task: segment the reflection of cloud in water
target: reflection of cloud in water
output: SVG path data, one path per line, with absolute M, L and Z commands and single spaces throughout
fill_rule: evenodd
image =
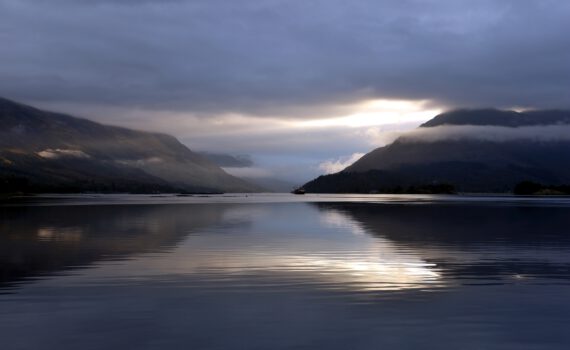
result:
M 267 210 L 262 207 L 253 207 L 247 205 L 240 207 L 241 206 L 236 206 L 228 208 L 222 212 L 221 217 L 221 222 L 233 222 L 237 221 L 248 222 L 253 220 L 258 219 L 268 214 Z
M 436 272 L 435 265 L 427 263 L 410 251 L 403 251 L 394 246 L 390 241 L 379 238 L 370 238 L 362 224 L 354 220 L 346 214 L 339 210 L 329 209 L 320 213 L 320 219 L 322 224 L 329 227 L 345 229 L 349 229 L 353 234 L 370 240 L 368 249 L 355 256 L 313 260 L 311 264 L 318 269 L 331 270 L 343 274 L 349 274 L 355 281 L 367 284 L 365 289 L 403 289 L 407 287 L 418 287 L 418 284 L 431 284 L 438 281 L 440 274 Z
M 367 291 L 421 289 L 441 286 L 442 279 L 435 265 L 425 262 L 413 251 L 400 249 L 389 241 L 365 235 L 365 229 L 340 211 L 326 211 L 317 219 L 328 228 L 323 235 L 308 240 L 303 238 L 283 240 L 277 236 L 275 241 L 265 240 L 263 247 L 256 244 L 258 237 L 252 236 L 241 236 L 237 239 L 228 241 L 227 235 L 200 235 L 190 236 L 186 242 L 170 255 L 152 256 L 152 261 L 142 258 L 129 263 L 142 266 L 129 266 L 127 273 L 137 271 L 137 276 L 141 278 L 163 275 L 186 275 L 190 277 L 195 275 L 217 281 L 233 281 L 250 276 L 267 276 L 275 283 L 309 284 L 319 288 L 343 289 L 357 291 Z M 329 239 L 340 232 L 347 239 Z M 358 235 L 347 235 L 347 230 Z
M 337 257 L 325 256 L 308 256 L 284 257 L 289 263 L 289 267 L 293 267 L 316 274 L 317 278 L 333 282 L 339 285 L 368 291 L 379 290 L 396 290 L 412 288 L 424 288 L 438 281 L 439 275 L 434 269 L 434 265 L 421 262 L 407 262 L 382 258 L 368 252 L 369 253 L 350 256 Z M 382 246 L 382 250 L 390 248 Z
M 441 286 L 442 280 L 434 264 L 429 264 L 407 253 L 398 253 L 393 247 L 381 242 L 376 246 L 361 252 L 326 252 L 291 255 L 282 250 L 275 250 L 265 253 L 242 250 L 231 250 L 199 252 L 190 252 L 186 250 L 182 252 L 160 257 L 153 256 L 151 265 L 145 258 L 130 262 L 135 265 L 142 264 L 139 269 L 130 266 L 126 272 L 133 278 L 132 271 L 140 271 L 136 277 L 163 275 L 190 275 L 199 274 L 201 279 L 209 277 L 213 280 L 234 280 L 245 276 L 258 275 L 269 276 L 276 283 L 305 283 L 326 288 L 366 291 L 420 289 Z
M 83 231 L 80 227 L 67 227 L 63 228 L 49 227 L 42 227 L 38 229 L 37 234 L 38 240 L 43 241 L 49 241 L 72 242 L 77 242 L 82 239 Z
M 367 234 L 361 224 L 352 219 L 344 213 L 340 211 L 331 209 L 331 210 L 322 211 L 320 214 L 320 220 L 323 225 L 328 227 L 339 228 L 348 228 L 353 234 L 358 235 L 363 235 Z

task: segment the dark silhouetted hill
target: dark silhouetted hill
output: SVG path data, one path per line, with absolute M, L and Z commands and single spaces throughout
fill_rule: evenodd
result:
M 309 192 L 333 193 L 338 192 L 357 192 L 361 193 L 378 192 L 398 193 L 429 186 L 450 185 L 460 192 L 512 192 L 516 184 L 526 180 L 551 185 L 559 185 L 570 184 L 570 141 L 561 138 L 551 140 L 526 138 L 496 141 L 475 137 L 469 138 L 440 138 L 433 141 L 423 141 L 411 142 L 403 137 L 386 146 L 375 149 L 341 172 L 336 174 L 322 176 L 304 185 L 305 189 Z M 488 110 L 459 110 L 441 114 L 424 124 L 420 128 L 435 128 L 443 126 L 498 126 L 510 130 L 517 128 L 550 125 L 556 128 L 570 126 L 570 111 L 534 111 L 522 113 L 487 109 Z M 485 128 L 480 128 L 477 132 L 485 132 Z
M 106 192 L 257 192 L 258 187 L 228 174 L 209 160 L 193 152 L 172 136 L 166 134 L 138 131 L 125 128 L 105 125 L 63 114 L 44 111 L 5 99 L 0 99 L 0 192 L 22 191 L 27 192 L 81 192 L 85 191 Z

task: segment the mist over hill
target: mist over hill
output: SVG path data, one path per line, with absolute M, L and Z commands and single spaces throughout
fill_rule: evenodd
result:
M 353 164 L 337 174 L 322 176 L 303 185 L 308 192 L 393 192 L 422 191 L 426 186 L 451 185 L 459 192 L 511 192 L 517 183 L 527 181 L 556 185 L 570 184 L 570 169 L 567 165 L 570 160 L 570 111 L 538 111 L 520 112 L 485 109 L 481 110 L 457 110 L 441 114 L 412 131 L 401 135 L 392 143 L 369 152 Z
M 63 114 L 44 111 L 5 99 L 0 99 L 0 191 L 7 192 L 21 191 L 32 192 L 79 192 L 83 191 L 112 192 L 247 192 L 258 191 L 259 187 L 228 174 L 208 159 L 193 152 L 171 135 L 133 130 L 125 128 L 105 125 Z

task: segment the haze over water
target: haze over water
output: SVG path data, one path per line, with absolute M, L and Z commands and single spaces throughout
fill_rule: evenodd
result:
M 565 349 L 570 342 L 567 326 L 570 321 L 570 198 L 551 198 L 408 196 L 329 196 L 249 195 L 196 197 L 118 196 L 70 196 L 42 197 L 10 202 L 0 206 L 0 335 L 3 349 L 363 349 L 386 348 L 415 349 Z

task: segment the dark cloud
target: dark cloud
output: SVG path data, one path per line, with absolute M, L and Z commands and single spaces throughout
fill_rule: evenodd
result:
M 217 0 L 175 1 L 0 0 L 0 95 L 27 101 L 39 101 L 186 111 L 208 114 L 230 111 L 252 114 L 291 115 L 313 115 L 317 109 L 323 115 L 336 106 L 367 98 L 428 99 L 445 106 L 491 106 L 570 107 L 570 42 L 567 37 L 570 27 L 570 2 L 563 0 L 524 1 L 516 0 L 481 0 L 477 1 L 445 0 L 367 0 L 360 1 L 328 0 L 298 1 L 266 0 L 224 1 Z
M 311 0 L 304 1 L 286 0 L 0 0 L 0 96 L 113 124 L 172 133 L 193 149 L 248 154 L 253 157 L 234 170 L 255 172 L 267 169 L 273 174 L 301 183 L 322 172 L 318 164 L 336 164 L 386 142 L 391 135 L 379 125 L 397 122 L 379 115 L 377 123 L 354 128 L 348 125 L 311 127 L 300 123 L 306 119 L 347 117 L 364 111 L 359 103 L 368 99 L 422 100 L 421 109 L 430 110 L 457 107 L 493 107 L 570 108 L 570 20 L 570 2 L 563 0 Z M 492 130 L 496 138 L 521 137 L 534 130 L 519 132 Z M 403 118 L 394 130 L 408 130 Z

